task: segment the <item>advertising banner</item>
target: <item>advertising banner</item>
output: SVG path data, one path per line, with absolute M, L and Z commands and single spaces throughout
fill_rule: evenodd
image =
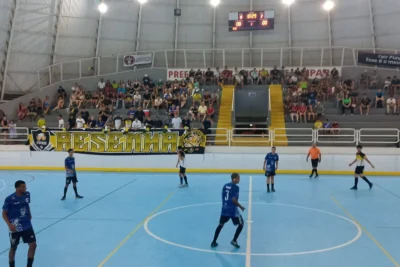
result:
M 392 54 L 377 54 L 359 51 L 358 54 L 358 63 L 361 64 L 370 65 L 388 68 L 400 68 L 400 55 Z
M 308 74 L 309 78 L 312 79 L 317 78 L 319 79 L 329 74 L 333 68 L 337 69 L 339 73 L 339 76 L 341 76 L 341 67 L 306 67 Z M 176 79 L 179 80 L 187 78 L 191 69 L 178 69 L 172 68 L 174 69 L 168 69 L 167 72 L 167 80 L 172 81 Z M 296 67 L 285 67 L 285 71 L 287 72 L 291 70 L 292 69 L 296 70 L 298 68 Z M 255 68 L 238 68 L 239 71 L 243 69 L 247 71 L 251 71 Z M 203 76 L 207 69 L 202 68 L 200 69 L 203 73 Z M 269 72 L 271 72 L 272 68 L 264 68 Z M 256 68 L 257 71 L 261 71 L 262 68 Z M 234 71 L 234 68 L 229 68 L 230 71 Z M 216 70 L 217 69 L 211 69 L 215 74 Z M 224 69 L 220 69 L 221 73 Z M 195 69 L 196 72 L 199 69 Z
M 149 54 L 139 55 L 124 55 L 123 57 L 123 61 L 124 67 L 130 67 L 135 65 L 150 64 L 152 63 L 152 55 L 150 52 Z
M 97 130 L 84 130 L 64 131 L 60 129 L 48 129 L 44 130 L 38 129 L 30 129 L 29 134 L 30 147 L 31 151 L 67 151 L 72 148 L 79 153 L 107 155 L 141 155 L 176 154 L 178 146 L 182 146 L 186 153 L 199 154 L 204 154 L 206 141 L 206 137 L 201 130 L 164 130 L 166 129 L 154 130 L 130 131 L 126 132 L 118 130 L 110 130 L 105 132 L 101 129 Z

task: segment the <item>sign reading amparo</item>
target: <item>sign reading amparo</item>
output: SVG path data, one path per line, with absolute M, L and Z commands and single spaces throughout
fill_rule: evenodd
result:
M 163 130 L 157 131 L 135 131 L 123 133 L 119 131 L 102 132 L 101 130 L 79 131 L 79 130 L 70 132 L 59 130 L 50 130 L 44 131 L 37 129 L 30 131 L 30 146 L 32 151 L 67 151 L 72 148 L 77 152 L 95 154 L 114 154 L 121 155 L 144 154 L 175 154 L 179 145 L 188 153 L 204 154 L 206 137 L 200 130 L 180 131 L 167 131 Z
M 306 67 L 307 72 L 308 76 L 310 79 L 326 77 L 334 68 L 339 72 L 339 76 L 341 76 L 341 67 Z M 178 69 L 172 68 L 174 69 L 168 69 L 167 74 L 167 79 L 171 81 L 175 80 L 175 79 L 179 80 L 187 78 L 191 69 Z M 285 67 L 285 71 L 288 72 L 292 69 L 296 70 L 297 67 Z M 253 68 L 238 68 L 239 71 L 243 69 L 249 72 L 255 69 Z M 200 70 L 202 71 L 204 75 L 207 70 L 208 69 L 201 68 Z M 271 72 L 272 68 L 265 68 L 269 73 Z M 232 68 L 227 69 L 233 73 L 234 69 Z M 214 71 L 214 75 L 216 73 L 216 69 L 214 68 L 210 70 Z M 261 68 L 256 68 L 257 71 L 261 71 Z M 221 73 L 224 69 L 220 69 Z M 193 69 L 196 71 L 199 69 Z

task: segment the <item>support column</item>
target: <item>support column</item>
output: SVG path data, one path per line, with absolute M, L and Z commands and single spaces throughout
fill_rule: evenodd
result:
M 213 23 L 212 40 L 212 49 L 213 47 L 212 56 L 212 63 L 213 67 L 217 67 L 215 65 L 215 57 L 216 41 L 216 8 L 218 7 L 213 7 Z
M 252 64 L 252 56 L 253 40 L 253 35 L 251 30 L 250 32 L 249 39 L 249 43 L 250 53 L 249 51 L 250 61 L 249 59 L 250 67 L 254 66 Z M 253 0 L 250 0 L 250 11 L 253 11 Z
M 292 37 L 291 20 L 291 7 L 289 4 L 288 9 L 288 43 L 290 48 L 289 53 L 289 65 L 292 66 L 292 48 L 291 50 L 292 44 Z
M 368 0 L 369 7 L 370 19 L 371 34 L 372 38 L 372 43 L 373 51 L 375 54 L 376 50 L 376 42 L 375 25 L 374 16 L 372 0 Z
M 331 14 L 329 10 L 328 12 L 328 36 L 329 52 L 329 58 L 330 66 L 334 65 L 333 64 L 332 46 L 332 36 L 331 19 Z
M 64 0 L 59 0 L 55 11 L 55 23 L 54 28 L 55 32 L 53 41 L 52 50 L 51 60 L 51 64 L 54 65 L 56 61 L 56 51 L 58 43 L 59 35 L 59 26 L 62 9 Z
M 139 3 L 138 19 L 136 35 L 136 45 L 135 50 L 136 52 L 139 51 L 140 38 L 141 24 L 142 10 L 142 6 L 144 5 L 140 4 Z
M 8 32 L 9 33 L 7 43 L 6 41 L 7 51 L 5 55 L 5 60 L 3 64 L 3 68 L 2 69 L 4 70 L 2 74 L 3 76 L 2 85 L 1 96 L 1 100 L 4 100 L 4 95 L 6 87 L 7 78 L 8 72 L 8 68 L 10 57 L 13 38 L 14 33 L 17 14 L 19 8 L 19 4 L 18 1 L 20 0 L 14 0 L 14 6 L 11 12 L 10 24 L 11 26 Z
M 177 61 L 177 56 L 178 42 L 179 24 L 179 17 L 177 16 L 175 16 L 175 32 L 174 51 L 174 66 L 176 69 Z M 179 9 L 180 7 L 180 0 L 176 0 L 176 8 Z

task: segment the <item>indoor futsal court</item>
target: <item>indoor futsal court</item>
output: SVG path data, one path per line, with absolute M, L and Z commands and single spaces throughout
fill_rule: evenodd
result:
M 398 239 L 400 232 L 400 179 L 387 177 L 370 177 L 375 184 L 373 190 L 369 190 L 367 185 L 360 181 L 358 191 L 349 191 L 354 182 L 351 176 L 322 176 L 317 180 L 298 175 L 277 175 L 275 183 L 276 193 L 266 194 L 265 178 L 261 175 L 241 174 L 239 201 L 247 208 L 243 213 L 245 226 L 239 239 L 240 249 L 235 249 L 230 245 L 235 229 L 231 223 L 226 224 L 218 240 L 219 246 L 215 249 L 209 248 L 220 217 L 222 185 L 230 181 L 230 174 L 192 174 L 188 176 L 190 187 L 178 189 L 179 178 L 176 174 L 102 173 L 78 173 L 78 188 L 84 199 L 76 201 L 72 190 L 68 191 L 67 201 L 61 201 L 65 179 L 65 172 L 0 172 L 0 197 L 3 204 L 5 197 L 14 191 L 13 185 L 16 180 L 25 180 L 31 195 L 32 222 L 37 235 L 38 249 L 34 264 L 43 267 L 60 267 L 81 266 L 89 267 L 154 266 L 173 267 L 178 266 L 209 267 L 258 267 L 271 266 L 278 267 L 343 266 L 384 267 L 399 266 L 400 258 Z M 0 262 L 7 262 L 9 243 L 6 224 L 0 223 Z M 25 266 L 27 246 L 19 245 L 15 266 Z

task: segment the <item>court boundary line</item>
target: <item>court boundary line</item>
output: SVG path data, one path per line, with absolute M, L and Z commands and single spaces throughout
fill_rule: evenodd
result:
M 140 222 L 124 239 L 115 247 L 113 251 L 109 253 L 97 267 L 102 267 L 106 263 L 107 263 L 110 258 L 128 241 L 144 224 L 148 219 L 152 216 L 167 203 L 176 192 L 176 190 L 175 190 L 169 194 L 157 207 Z
M 137 180 L 136 178 L 131 181 L 117 188 L 110 192 L 95 200 L 83 207 L 61 218 L 49 225 L 43 228 L 35 233 L 37 235 L 41 233 L 55 225 L 74 215 L 92 205 L 103 199 L 112 194 L 118 191 L 126 186 L 131 184 Z M 9 248 L 7 248 L 7 249 L 0 252 L 0 255 L 4 254 L 4 253 L 9 251 Z
M 360 227 L 363 231 L 373 242 L 396 267 L 400 267 L 400 265 L 391 255 L 377 240 L 357 219 L 342 205 L 336 197 L 335 197 L 332 193 L 331 198 L 336 205 L 355 223 Z
M 252 176 L 249 176 L 249 190 L 248 205 L 247 228 L 247 233 L 246 252 L 246 267 L 251 267 L 251 247 L 252 223 Z
M 113 172 L 120 173 L 118 172 L 147 173 L 176 173 L 176 169 L 172 168 L 158 168 L 154 169 L 150 168 L 113 168 L 85 167 L 81 167 L 76 169 L 79 171 L 96 172 Z M 61 167 L 41 166 L 0 166 L 0 170 L 11 171 L 65 171 L 65 168 Z M 230 173 L 235 172 L 249 174 L 264 174 L 264 171 L 260 170 L 232 169 L 194 169 L 196 168 L 188 170 L 188 173 Z M 353 175 L 354 171 L 351 170 L 347 171 L 319 170 L 319 174 L 326 175 Z M 382 171 L 370 172 L 368 171 L 364 174 L 372 176 L 400 176 L 400 172 L 380 172 Z M 309 170 L 283 170 L 281 169 L 276 171 L 278 175 L 279 174 L 309 174 Z
M 350 240 L 344 243 L 331 247 L 320 249 L 308 251 L 293 252 L 283 253 L 252 253 L 251 256 L 261 256 L 265 257 L 278 256 L 297 256 L 320 253 L 326 252 L 342 248 L 346 246 L 350 245 L 358 240 L 362 235 L 362 230 L 359 225 L 350 219 L 344 216 L 335 213 L 313 208 L 306 207 L 295 205 L 290 204 L 276 203 L 254 202 L 253 204 L 266 205 L 275 205 L 314 211 L 336 217 L 346 221 L 355 226 L 357 230 L 357 234 Z M 242 256 L 246 256 L 246 253 L 242 252 L 219 251 L 215 250 L 208 249 L 204 249 L 183 245 L 173 242 L 169 241 L 158 236 L 153 233 L 149 230 L 148 223 L 153 219 L 158 216 L 168 212 L 186 208 L 202 206 L 210 205 L 214 205 L 221 204 L 220 202 L 214 202 L 210 203 L 205 203 L 195 204 L 177 207 L 165 210 L 157 213 L 148 218 L 145 223 L 143 227 L 147 234 L 157 240 L 166 244 L 180 248 L 196 251 L 217 254 L 233 255 Z
M 375 183 L 373 184 L 377 186 L 386 192 L 399 199 L 400 199 L 400 196 L 397 194 L 392 192 L 391 190 L 387 189 L 379 184 Z

